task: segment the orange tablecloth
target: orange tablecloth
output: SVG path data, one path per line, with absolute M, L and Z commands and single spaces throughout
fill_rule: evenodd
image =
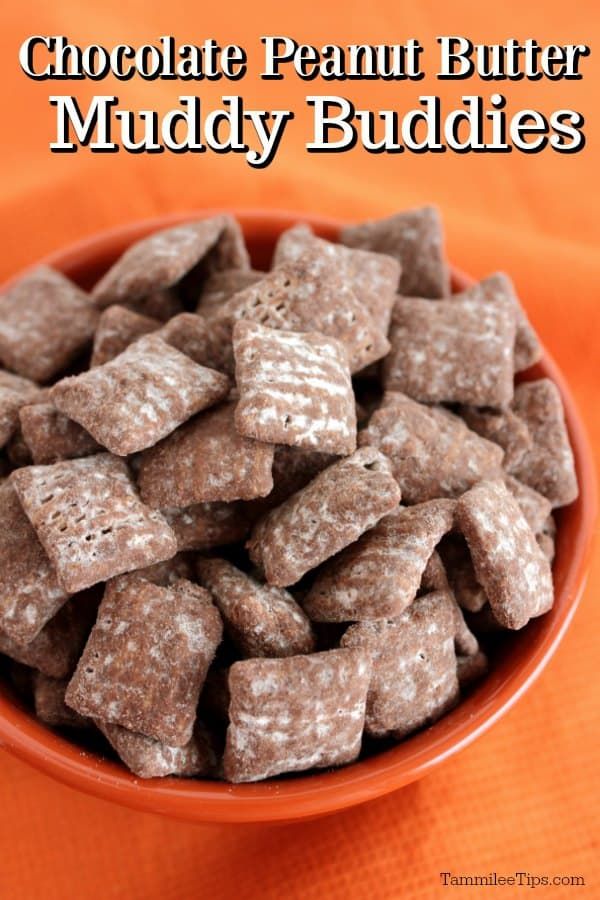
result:
M 598 128 L 596 59 L 584 61 L 582 81 L 497 83 L 461 82 L 306 84 L 288 77 L 282 82 L 259 82 L 260 34 L 285 33 L 312 44 L 395 41 L 417 36 L 429 51 L 428 73 L 434 72 L 436 34 L 465 34 L 477 42 L 533 37 L 542 42 L 593 42 L 600 32 L 595 0 L 566 4 L 553 0 L 544 3 L 404 0 L 274 2 L 198 4 L 186 0 L 77 3 L 73 0 L 31 1 L 4 9 L 0 61 L 3 132 L 0 172 L 1 277 L 66 243 L 114 224 L 171 210 L 233 205 L 295 208 L 349 219 L 382 214 L 430 200 L 441 205 L 447 226 L 449 255 L 458 266 L 478 276 L 500 267 L 512 273 L 536 327 L 568 377 L 596 447 L 600 446 L 598 331 L 600 327 L 600 219 L 597 212 Z M 556 657 L 530 693 L 484 737 L 425 780 L 367 806 L 312 823 L 274 828 L 194 827 L 128 811 L 66 789 L 0 752 L 0 896 L 3 900 L 93 898 L 311 898 L 452 897 L 453 889 L 440 887 L 439 872 L 584 875 L 586 888 L 537 888 L 532 897 L 600 896 L 597 704 L 600 560 L 597 555 L 584 601 Z M 306 93 L 343 93 L 364 107 L 411 107 L 420 93 L 439 93 L 448 104 L 467 92 L 488 95 L 495 89 L 507 94 L 511 108 L 580 108 L 587 117 L 588 146 L 582 154 L 429 155 L 371 156 L 359 150 L 344 155 L 308 155 L 301 146 L 309 123 L 301 101 Z M 76 92 L 83 100 L 95 92 L 118 94 L 124 106 L 171 108 L 179 94 L 195 92 L 214 104 L 222 94 L 242 92 L 249 106 L 296 107 L 298 114 L 271 168 L 254 172 L 237 156 L 52 155 L 46 149 L 54 124 L 47 94 Z M 61 33 L 80 43 L 145 42 L 173 32 L 179 40 L 199 43 L 206 37 L 245 45 L 255 61 L 245 81 L 180 86 L 173 82 L 32 83 L 18 70 L 17 51 L 24 36 Z M 502 898 L 528 896 L 527 889 L 497 888 Z M 454 888 L 455 895 L 481 897 L 485 891 Z

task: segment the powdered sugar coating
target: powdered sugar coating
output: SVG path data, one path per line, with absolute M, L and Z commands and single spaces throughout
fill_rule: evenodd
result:
M 298 333 L 268 328 L 249 322 L 237 322 L 233 338 L 237 384 L 240 396 L 235 415 L 235 424 L 240 433 L 260 441 L 292 445 L 334 454 L 349 454 L 356 449 L 356 416 L 353 391 L 345 350 L 339 342 L 317 333 Z
M 460 411 L 460 415 L 465 421 L 469 428 L 488 440 L 497 443 L 504 451 L 503 466 L 508 473 L 512 472 L 532 445 L 532 439 L 526 424 L 509 408 L 501 410 L 483 409 L 467 406 L 463 406 Z
M 26 445 L 31 454 L 33 463 L 37 465 L 45 465 L 64 460 L 83 457 L 100 451 L 101 447 L 88 432 L 73 420 L 59 412 L 52 403 L 45 402 L 23 406 L 19 413 L 21 432 Z
M 264 572 L 267 581 L 278 586 L 286 586 L 296 583 L 304 574 L 359 538 L 362 533 L 372 527 L 386 514 L 396 507 L 400 500 L 400 491 L 392 476 L 389 461 L 374 448 L 363 448 L 352 455 L 328 467 L 311 482 L 261 519 L 254 527 L 248 545 L 250 557 Z
M 280 236 L 275 249 L 273 263 L 275 267 L 288 262 L 295 262 L 302 258 L 307 250 L 312 250 L 334 260 L 358 299 L 367 310 L 376 326 L 385 336 L 388 332 L 392 310 L 400 277 L 401 267 L 399 261 L 390 256 L 359 249 L 351 249 L 340 244 L 336 245 L 315 236 L 308 225 L 299 224 L 287 230 Z
M 238 223 L 232 217 L 221 215 L 173 227 L 156 232 L 132 245 L 100 280 L 94 288 L 92 296 L 99 307 L 105 307 L 115 303 L 133 301 L 146 297 L 153 292 L 171 287 L 179 281 L 212 251 L 214 268 L 248 267 L 248 259 Z
M 456 521 L 469 546 L 477 579 L 484 588 L 495 616 L 505 628 L 520 629 L 532 618 L 547 612 L 553 605 L 553 586 L 550 566 L 516 501 L 501 481 L 481 482 L 457 500 Z
M 0 521 L 2 525 L 0 532 L 0 630 L 18 644 L 25 644 L 33 640 L 43 627 L 58 611 L 68 598 L 69 594 L 59 583 L 54 570 L 35 532 L 23 510 L 13 486 L 8 480 L 0 485 Z
M 80 655 L 95 617 L 98 602 L 93 597 L 84 594 L 71 598 L 62 606 L 54 617 L 50 619 L 34 639 L 25 644 L 17 643 L 0 630 L 0 652 L 17 661 L 38 670 L 49 677 L 60 679 L 65 678 L 71 674 Z
M 354 761 L 360 752 L 370 668 L 368 656 L 359 650 L 333 650 L 321 653 L 277 659 L 253 659 L 235 663 L 230 669 L 229 686 L 231 695 L 230 716 L 224 759 L 225 779 L 236 783 L 256 781 L 282 773 L 339 765 Z
M 513 397 L 513 349 L 515 337 L 515 311 L 510 301 L 500 299 L 493 303 L 482 303 L 478 300 L 453 298 L 434 303 L 421 299 L 400 297 L 394 307 L 390 332 L 391 351 L 383 363 L 383 382 L 386 390 L 399 390 L 418 401 L 435 403 L 455 402 L 484 406 L 506 406 Z
M 146 451 L 141 457 L 138 479 L 142 499 L 152 507 L 188 507 L 200 502 L 247 500 L 268 495 L 273 486 L 271 471 L 274 452 L 273 445 L 257 441 L 239 434 L 234 425 L 235 402 L 229 402 L 204 413 L 174 432 L 156 446 Z
M 175 747 L 131 731 L 115 724 L 104 723 L 96 719 L 96 724 L 127 767 L 136 775 L 141 778 L 163 777 L 169 775 L 178 775 L 183 777 L 198 776 L 208 776 L 214 773 L 217 763 L 215 752 L 209 733 L 201 725 L 196 725 L 193 735 L 189 742 L 183 747 Z
M 209 590 L 223 618 L 227 630 L 232 640 L 246 657 L 283 657 L 312 652 L 316 648 L 310 621 L 291 594 L 281 588 L 260 583 L 225 560 L 200 558 L 197 563 L 197 573 L 201 584 Z
M 57 383 L 51 390 L 51 399 L 59 410 L 82 425 L 98 442 L 115 454 L 123 456 L 138 452 L 155 444 L 196 413 L 222 399 L 229 391 L 229 381 L 224 374 L 198 365 L 153 334 L 140 339 L 109 363 Z
M 401 294 L 436 299 L 450 294 L 450 275 L 444 256 L 442 224 L 438 208 L 431 206 L 424 207 L 398 213 L 390 217 L 343 228 L 340 235 L 341 244 L 354 248 L 360 248 L 392 256 L 401 263 L 401 276 L 398 289 Z
M 337 261 L 335 245 L 327 245 L 326 252 L 307 250 L 296 262 L 283 264 L 269 273 L 259 282 L 232 297 L 211 321 L 219 322 L 232 328 L 236 321 L 243 319 L 276 329 L 295 332 L 315 332 L 338 339 L 346 348 L 351 372 L 356 372 L 385 355 L 389 349 L 389 343 L 349 285 Z
M 17 431 L 19 424 L 19 411 L 23 405 L 34 402 L 43 396 L 43 391 L 33 382 L 28 379 L 22 378 L 11 373 L 0 370 L 0 448 L 4 447 Z
M 43 266 L 22 278 L 0 298 L 0 361 L 4 366 L 33 381 L 46 382 L 63 370 L 91 342 L 98 319 L 98 313 L 89 296 L 68 279 L 53 269 Z
M 55 569 L 60 583 L 68 591 L 75 592 L 119 574 L 171 558 L 177 551 L 176 538 L 161 515 L 142 504 L 133 486 L 125 463 L 106 453 L 78 460 L 60 462 L 50 466 L 32 466 L 14 472 L 11 478 L 23 507 Z
M 481 479 L 500 476 L 503 452 L 497 445 L 482 438 L 467 428 L 462 420 L 447 410 L 418 403 L 399 392 L 388 391 L 384 395 L 381 405 L 372 415 L 368 427 L 358 434 L 359 446 L 375 446 L 390 459 L 393 473 L 401 488 L 404 502 L 411 504 L 442 497 L 457 497 Z
M 389 621 L 362 622 L 351 626 L 342 638 L 341 646 L 361 649 L 371 657 L 373 667 L 367 700 L 365 732 L 377 737 L 391 735 L 399 739 L 436 720 L 455 704 L 459 696 L 454 640 L 456 631 L 455 604 L 451 594 L 436 592 L 416 599 L 412 605 L 398 617 Z
M 93 351 L 90 364 L 92 368 L 109 362 L 121 353 L 136 340 L 144 335 L 157 330 L 160 326 L 160 322 L 156 319 L 137 313 L 123 306 L 113 305 L 106 308 L 100 316 L 94 337 Z
M 222 503 L 216 502 L 196 504 L 183 509 L 167 508 L 161 511 L 176 537 L 178 551 L 205 550 L 242 541 L 247 535 L 251 526 L 241 503 Z
M 542 350 L 539 340 L 527 317 L 522 305 L 517 297 L 513 283 L 505 273 L 497 272 L 458 294 L 453 295 L 453 299 L 460 299 L 467 298 L 484 302 L 509 302 L 513 307 L 516 319 L 516 329 L 514 349 L 514 370 L 518 372 L 528 368 L 541 358 Z
M 526 424 L 532 439 L 532 446 L 510 473 L 543 495 L 556 507 L 572 503 L 578 497 L 578 487 L 573 455 L 566 426 L 560 393 L 553 382 L 545 378 L 535 381 L 522 383 L 516 387 L 512 408 L 516 415 Z
M 140 580 L 108 583 L 97 620 L 66 693 L 66 702 L 81 714 L 115 724 L 173 746 L 182 747 L 191 739 L 201 687 L 222 635 L 222 621 L 206 590 L 183 580 L 169 589 Z
M 401 507 L 385 517 L 372 529 L 368 531 L 356 542 L 327 562 L 317 577 L 303 603 L 304 610 L 314 621 L 334 621 L 343 622 L 393 618 L 403 612 L 416 596 L 427 564 L 441 537 L 453 527 L 454 500 L 432 500 L 409 508 Z

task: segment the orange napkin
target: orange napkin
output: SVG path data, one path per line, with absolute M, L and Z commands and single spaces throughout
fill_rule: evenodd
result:
M 0 150 L 1 278 L 55 248 L 114 224 L 175 210 L 237 205 L 316 211 L 348 220 L 378 215 L 425 202 L 438 202 L 445 217 L 450 259 L 477 277 L 501 267 L 512 274 L 534 324 L 567 376 L 597 449 L 600 445 L 598 334 L 600 330 L 600 219 L 597 212 L 597 67 L 594 56 L 583 62 L 581 82 L 435 82 L 436 34 L 461 34 L 486 43 L 533 36 L 540 42 L 588 42 L 600 36 L 595 2 L 527 4 L 516 0 L 491 5 L 469 0 L 384 0 L 283 4 L 275 0 L 204 5 L 185 0 L 142 0 L 90 2 L 31 0 L 4 13 L 0 62 L 5 137 Z M 491 732 L 427 778 L 377 802 L 331 817 L 297 826 L 236 828 L 186 825 L 126 810 L 69 790 L 0 751 L 0 897 L 13 900 L 91 898 L 252 900 L 256 898 L 429 898 L 452 896 L 452 889 L 441 887 L 440 872 L 584 876 L 585 888 L 537 888 L 532 897 L 599 896 L 598 810 L 597 636 L 600 630 L 600 559 L 596 556 L 586 595 L 562 646 L 537 684 Z M 346 154 L 308 155 L 302 147 L 310 132 L 310 111 L 303 106 L 306 93 L 342 93 L 361 107 L 408 109 L 421 94 L 438 93 L 449 109 L 466 93 L 488 95 L 496 90 L 506 94 L 511 110 L 577 108 L 586 114 L 587 149 L 573 156 L 554 154 L 370 155 L 358 149 Z M 124 108 L 172 108 L 180 94 L 197 93 L 209 104 L 220 105 L 220 96 L 240 92 L 252 108 L 294 108 L 297 114 L 271 167 L 255 172 L 238 156 L 145 156 L 48 153 L 55 116 L 46 99 L 50 93 L 76 93 L 83 105 L 95 93 L 117 94 Z M 18 70 L 18 46 L 28 34 L 64 34 L 79 44 L 153 41 L 163 33 L 198 44 L 207 37 L 246 45 L 251 58 L 250 74 L 240 83 L 115 82 L 31 82 Z M 282 82 L 260 81 L 261 34 L 286 34 L 312 44 L 399 41 L 417 36 L 425 46 L 428 78 L 422 82 L 303 83 L 289 76 Z M 502 898 L 529 896 L 527 889 L 504 887 Z M 483 889 L 454 889 L 465 897 L 483 897 Z

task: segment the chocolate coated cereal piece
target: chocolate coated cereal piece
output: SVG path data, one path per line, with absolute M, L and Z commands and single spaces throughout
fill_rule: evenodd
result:
M 85 729 L 90 727 L 90 722 L 66 705 L 64 699 L 68 682 L 67 678 L 61 679 L 51 678 L 37 671 L 34 676 L 33 689 L 35 710 L 37 718 L 45 724 L 54 727 L 63 727 Z
M 461 419 L 445 409 L 422 405 L 398 392 L 385 392 L 380 408 L 371 417 L 368 427 L 358 434 L 359 446 L 375 446 L 390 459 L 394 476 L 401 487 L 404 502 L 412 504 L 440 497 L 457 497 L 481 479 L 500 476 L 503 452 L 497 445 L 480 437 L 468 428 Z
M 535 536 L 539 545 L 551 564 L 552 564 L 555 554 L 556 528 L 554 517 L 550 514 L 546 520 L 540 533 Z
M 474 655 L 478 652 L 479 648 L 478 640 L 467 625 L 461 609 L 454 598 L 453 608 L 455 623 L 454 645 L 457 656 L 470 656 Z
M 480 483 L 462 496 L 456 503 L 456 521 L 469 546 L 477 579 L 486 592 L 494 615 L 503 626 L 513 629 L 520 629 L 532 618 L 547 612 L 553 605 L 553 587 L 551 569 L 516 501 L 500 480 Z
M 556 507 L 572 503 L 578 497 L 578 487 L 573 456 L 566 427 L 560 394 L 555 384 L 547 378 L 523 383 L 516 387 L 512 410 L 525 422 L 534 444 L 512 470 L 511 474 L 543 495 Z
M 436 546 L 445 533 L 453 527 L 454 500 L 439 499 L 410 507 L 400 507 L 385 517 L 373 528 L 335 557 L 327 562 L 317 577 L 303 603 L 306 612 L 314 621 L 332 621 L 343 622 L 393 618 L 403 612 L 416 596 L 427 564 Z
M 365 249 L 392 256 L 401 263 L 401 276 L 398 290 L 401 294 L 436 299 L 450 294 L 450 281 L 449 270 L 444 257 L 442 224 L 438 208 L 431 206 L 424 207 L 398 213 L 388 218 L 343 228 L 340 235 L 340 242 L 348 247 Z
M 337 338 L 346 348 L 351 372 L 359 371 L 385 355 L 390 348 L 384 333 L 378 328 L 365 306 L 357 299 L 335 257 L 335 245 L 329 245 L 327 253 L 307 251 L 295 262 L 282 265 L 268 273 L 261 281 L 232 297 L 213 320 L 233 327 L 236 321 L 244 319 L 275 329 L 296 332 L 317 332 L 329 337 Z
M 513 394 L 513 348 L 515 336 L 515 313 L 512 304 L 507 300 L 483 304 L 477 300 L 452 298 L 435 303 L 422 299 L 400 297 L 394 307 L 390 332 L 391 351 L 383 363 L 383 382 L 386 390 L 398 390 L 421 402 L 455 402 L 484 406 L 505 406 L 511 401 Z
M 545 532 L 542 532 L 536 535 L 536 539 L 542 551 L 551 565 L 555 556 L 555 541 L 553 536 Z
M 267 273 L 251 269 L 231 269 L 213 272 L 206 280 L 203 285 L 196 312 L 208 318 L 219 311 L 224 304 L 235 294 L 263 279 Z
M 350 626 L 341 641 L 343 647 L 363 649 L 371 658 L 373 667 L 367 700 L 365 732 L 375 737 L 392 736 L 399 740 L 417 729 L 436 720 L 455 704 L 458 698 L 458 686 L 455 647 L 456 620 L 454 599 L 449 593 L 437 592 L 417 598 L 405 612 L 395 619 L 385 621 L 363 622 Z
M 84 594 L 71 598 L 43 628 L 32 641 L 26 644 L 18 644 L 0 630 L 0 652 L 53 678 L 61 679 L 71 675 L 85 643 L 96 614 L 97 602 L 93 596 Z
M 52 403 L 45 402 L 24 406 L 19 413 L 22 436 L 31 454 L 33 463 L 37 465 L 45 465 L 64 460 L 83 457 L 100 451 L 101 447 L 81 425 L 59 412 Z
M 176 288 L 166 288 L 161 290 L 157 290 L 142 298 L 127 303 L 128 308 L 137 313 L 146 317 L 154 319 L 160 322 L 167 322 L 173 317 L 184 311 L 184 306 Z
M 184 509 L 166 508 L 161 511 L 176 537 L 178 551 L 205 550 L 234 543 L 245 539 L 251 526 L 241 503 L 197 503 Z
M 254 521 L 269 510 L 281 504 L 294 493 L 304 487 L 322 471 L 338 459 L 336 455 L 284 445 L 277 445 L 275 449 L 272 470 L 273 488 L 267 497 L 257 499 L 246 505 L 246 510 Z
M 34 462 L 28 447 L 23 438 L 20 427 L 11 438 L 6 447 L 6 455 L 12 470 L 30 465 Z
M 95 333 L 90 368 L 105 364 L 115 358 L 136 340 L 144 335 L 157 330 L 160 326 L 160 321 L 137 313 L 123 306 L 113 305 L 106 308 L 101 315 Z
M 163 777 L 168 775 L 191 776 L 207 776 L 214 773 L 217 763 L 215 752 L 209 733 L 202 726 L 196 725 L 192 737 L 188 743 L 181 747 L 171 746 L 141 734 L 133 732 L 119 725 L 106 723 L 96 720 L 96 725 L 106 738 L 130 771 L 141 778 Z
M 60 583 L 68 591 L 73 593 L 116 575 L 171 558 L 177 551 L 176 538 L 160 514 L 142 504 L 135 490 L 124 462 L 106 453 L 78 460 L 60 462 L 50 466 L 34 466 L 18 470 L 10 476 L 22 505 L 55 569 Z
M 474 613 L 479 611 L 487 604 L 488 600 L 486 593 L 476 577 L 469 549 L 462 535 L 453 534 L 447 536 L 442 542 L 439 548 L 439 552 L 445 568 L 449 584 L 458 604 L 461 608 Z
M 282 587 L 296 583 L 304 574 L 359 538 L 361 534 L 371 528 L 385 515 L 393 510 L 400 501 L 400 491 L 392 476 L 388 460 L 373 448 L 363 448 L 352 455 L 328 467 L 306 486 L 260 520 L 253 529 L 248 545 L 250 557 L 264 572 L 268 582 Z
M 475 682 L 480 680 L 488 672 L 488 661 L 486 655 L 479 649 L 475 654 L 469 655 L 457 655 L 457 674 L 460 687 L 462 689 L 472 686 Z
M 30 466 L 33 461 L 29 448 L 23 439 L 23 436 L 20 427 L 13 435 L 6 446 L 6 455 L 10 464 L 12 469 L 19 469 L 25 466 Z
M 155 508 L 170 507 L 184 508 L 200 502 L 247 500 L 268 495 L 274 485 L 271 472 L 274 453 L 273 445 L 253 440 L 238 433 L 234 423 L 235 403 L 229 402 L 208 411 L 187 423 L 141 456 L 138 483 L 143 501 Z
M 180 553 L 170 559 L 150 566 L 117 576 L 111 581 L 120 588 L 129 582 L 147 581 L 162 587 L 171 587 L 183 579 L 191 580 L 194 573 L 194 567 L 188 554 Z
M 224 759 L 224 773 L 227 780 L 235 783 L 256 781 L 282 773 L 340 765 L 354 761 L 360 753 L 366 699 L 370 670 L 368 656 L 360 650 L 332 650 L 327 652 L 277 659 L 253 659 L 235 663 L 230 668 L 229 685 L 231 695 L 230 716 Z
M 431 555 L 423 572 L 420 586 L 419 593 L 428 593 L 434 591 L 451 591 L 445 567 L 440 555 L 436 549 Z
M 499 445 L 504 451 L 503 467 L 510 473 L 532 446 L 532 439 L 526 424 L 509 408 L 503 410 L 481 409 L 465 406 L 460 409 L 460 414 L 470 429 L 486 439 Z
M 514 368 L 516 372 L 526 369 L 538 361 L 542 355 L 542 349 L 538 338 L 528 319 L 524 310 L 515 292 L 513 283 L 506 274 L 499 272 L 492 275 L 475 284 L 462 293 L 453 295 L 453 299 L 469 298 L 485 302 L 503 302 L 508 301 L 514 308 L 516 319 L 516 330 L 514 350 Z
M 534 534 L 538 534 L 542 532 L 550 514 L 552 506 L 549 500 L 539 493 L 511 476 L 507 475 L 504 480 L 507 488 L 517 501 L 525 518 Z
M 19 644 L 25 644 L 33 640 L 45 625 L 67 600 L 69 595 L 58 582 L 55 572 L 35 532 L 23 510 L 11 481 L 5 481 L 0 487 L 0 630 L 12 640 Z
M 38 386 L 28 379 L 22 378 L 11 373 L 0 370 L 0 448 L 4 447 L 18 430 L 19 424 L 19 410 L 26 404 L 34 402 L 43 396 L 43 392 Z M 0 316 L 2 307 L 0 302 Z
M 210 254 L 211 263 L 215 268 L 236 267 L 244 268 L 248 266 L 248 258 L 237 222 L 229 216 L 222 215 L 180 225 L 159 231 L 133 244 L 95 285 L 92 295 L 98 306 L 102 308 L 115 303 L 135 301 L 146 297 L 152 293 L 173 286 Z
M 281 588 L 260 583 L 223 559 L 201 559 L 197 563 L 197 572 L 201 584 L 209 590 L 222 616 L 227 630 L 232 640 L 246 657 L 283 657 L 312 652 L 316 647 L 310 621 L 290 593 Z
M 487 637 L 492 636 L 504 631 L 504 627 L 495 616 L 488 601 L 482 608 L 475 612 L 469 612 L 469 626 L 477 635 Z
M 389 328 L 392 310 L 400 277 L 401 267 L 397 259 L 390 256 L 359 249 L 352 249 L 326 241 L 314 235 L 308 225 L 300 224 L 285 231 L 280 237 L 275 249 L 273 265 L 278 266 L 288 262 L 297 262 L 308 249 L 328 255 L 345 274 L 346 282 L 353 290 L 358 300 L 365 306 L 379 330 L 385 335 Z
M 239 433 L 259 441 L 292 445 L 334 454 L 347 455 L 356 449 L 356 415 L 353 391 L 344 347 L 337 341 L 317 333 L 298 333 L 267 328 L 253 322 L 237 322 L 233 339 L 236 379 L 240 397 L 235 414 L 235 423 Z
M 310 481 L 326 468 L 338 460 L 337 456 L 328 453 L 283 445 L 278 445 L 275 450 L 272 472 L 274 484 L 274 488 L 271 495 L 276 494 L 280 497 L 280 502 L 307 485 Z
M 222 625 L 219 613 L 205 590 L 183 580 L 170 589 L 146 582 L 108 583 L 97 620 L 67 691 L 66 702 L 81 714 L 115 724 L 173 746 L 183 747 L 191 738 L 201 686 L 222 636 Z
M 225 349 L 218 330 L 214 327 L 203 317 L 192 313 L 182 313 L 173 318 L 162 327 L 158 334 L 165 342 L 187 356 L 200 365 L 219 370 L 223 369 L 230 352 L 229 341 Z
M 89 296 L 68 279 L 53 269 L 42 266 L 20 280 L 0 298 L 0 361 L 4 366 L 33 381 L 46 382 L 63 370 L 92 340 L 98 318 L 98 313 Z
M 224 374 L 198 365 L 153 334 L 140 339 L 109 363 L 77 376 L 63 379 L 51 389 L 51 399 L 59 410 L 82 425 L 98 442 L 115 454 L 123 456 L 138 452 L 155 444 L 196 413 L 222 399 L 229 392 L 229 381 Z

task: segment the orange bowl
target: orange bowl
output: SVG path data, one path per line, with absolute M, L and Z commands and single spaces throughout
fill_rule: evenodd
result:
M 392 748 L 340 769 L 253 784 L 233 785 L 217 782 L 168 778 L 146 781 L 136 778 L 118 763 L 85 750 L 39 723 L 6 683 L 0 683 L 0 740 L 4 747 L 42 771 L 72 787 L 137 809 L 198 822 L 287 822 L 322 815 L 359 804 L 395 790 L 423 776 L 474 740 L 510 709 L 543 670 L 564 635 L 585 586 L 596 513 L 596 488 L 592 456 L 582 422 L 563 376 L 547 352 L 540 363 L 526 373 L 525 378 L 550 377 L 561 391 L 580 487 L 580 498 L 558 513 L 558 533 L 554 566 L 555 602 L 552 611 L 509 636 L 487 677 L 451 712 L 435 724 Z M 216 212 L 208 210 L 135 223 L 107 232 L 60 251 L 45 260 L 88 289 L 129 244 L 157 229 Z M 336 221 L 275 211 L 241 211 L 236 214 L 241 223 L 255 267 L 266 269 L 278 234 L 297 221 L 308 221 L 320 235 L 335 240 L 341 225 Z M 453 269 L 453 290 L 465 289 L 472 279 Z

